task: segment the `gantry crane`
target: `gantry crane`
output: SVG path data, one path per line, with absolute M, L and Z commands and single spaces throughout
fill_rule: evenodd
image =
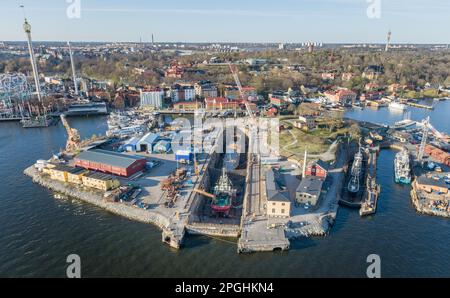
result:
M 72 152 L 76 150 L 80 147 L 81 139 L 81 138 L 78 132 L 75 128 L 71 128 L 69 124 L 66 119 L 65 115 L 61 113 L 60 117 L 62 122 L 66 130 L 68 135 L 66 145 L 65 151 L 68 152 Z

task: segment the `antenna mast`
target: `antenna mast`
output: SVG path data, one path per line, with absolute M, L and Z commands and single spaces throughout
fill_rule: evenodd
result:
M 385 49 L 385 52 L 388 52 L 390 46 L 391 36 L 392 32 L 391 34 L 391 30 L 390 29 L 387 35 L 387 41 Z

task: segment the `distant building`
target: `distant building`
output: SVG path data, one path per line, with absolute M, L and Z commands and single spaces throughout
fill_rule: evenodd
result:
M 380 89 L 380 86 L 378 84 L 374 83 L 367 83 L 364 88 L 367 91 L 376 91 Z
M 177 63 L 172 63 L 169 68 L 165 71 L 165 77 L 174 78 L 181 78 L 184 72 L 183 68 L 178 65 Z
M 291 210 L 291 202 L 288 197 L 288 193 L 279 189 L 276 184 L 274 171 L 271 169 L 266 172 L 266 177 L 265 182 L 266 186 L 267 206 L 267 215 L 270 217 L 289 217 Z
M 240 99 L 240 93 L 238 87 L 230 86 L 226 87 L 225 86 L 224 93 L 224 97 L 231 99 Z
M 214 98 L 206 98 L 205 101 L 205 108 L 208 110 L 224 110 L 235 109 L 239 109 L 239 102 L 237 101 L 222 97 L 216 97 Z
M 326 73 L 322 73 L 321 76 L 322 80 L 335 80 L 336 74 L 332 72 L 328 72 Z
M 373 65 L 369 65 L 364 71 L 362 74 L 362 77 L 371 80 L 377 79 L 379 75 L 380 75 L 384 72 L 384 68 L 383 66 Z
M 349 105 L 353 103 L 356 99 L 356 93 L 350 90 L 344 89 L 340 89 L 336 91 L 332 90 L 331 90 L 324 92 L 324 94 L 330 102 L 335 103 L 339 103 L 343 105 Z
M 140 98 L 141 102 L 140 105 L 141 107 L 152 106 L 158 109 L 161 109 L 163 105 L 164 93 L 164 91 L 158 88 L 159 89 L 155 89 L 147 91 L 141 91 L 140 94 Z
M 342 73 L 341 79 L 343 80 L 341 81 L 350 81 L 354 76 L 354 74 L 350 72 L 344 72 L 346 73 Z
M 195 99 L 195 90 L 193 86 L 182 86 L 178 84 L 172 86 L 171 87 L 168 91 L 168 97 L 170 97 L 172 102 L 185 101 L 191 101 Z
M 378 100 L 382 99 L 385 94 L 383 91 L 370 91 L 363 93 L 360 97 L 360 101 L 363 101 L 361 102 L 368 100 L 372 101 L 374 100 Z
M 194 85 L 195 95 L 202 98 L 217 97 L 218 97 L 218 93 L 217 86 L 212 83 L 209 81 L 202 81 Z
M 296 190 L 296 201 L 301 204 L 308 204 L 314 206 L 316 205 L 320 197 L 321 192 L 323 183 L 323 179 L 318 177 L 312 176 L 303 177 L 299 185 Z
M 251 66 L 260 66 L 264 65 L 268 63 L 267 59 L 261 59 L 249 58 L 251 59 L 246 59 L 245 62 Z
M 301 90 L 303 94 L 307 94 L 316 93 L 318 91 L 318 87 L 314 85 L 302 85 L 301 88 Z
M 177 111 L 194 111 L 198 109 L 202 108 L 202 104 L 200 102 L 194 101 L 190 101 L 188 102 L 178 102 L 173 105 L 174 109 Z
M 193 86 L 183 86 L 184 96 L 184 100 L 187 101 L 191 101 L 195 100 L 195 90 Z
M 316 122 L 314 117 L 310 116 L 299 116 L 299 118 L 296 122 L 297 127 L 300 128 L 306 128 L 307 130 L 311 130 L 315 128 L 316 126 Z
M 244 86 L 243 88 L 242 86 L 242 91 L 244 99 L 250 101 L 256 101 L 258 100 L 257 96 L 257 92 L 256 88 L 248 86 Z
M 392 93 L 395 93 L 404 91 L 408 89 L 410 88 L 408 87 L 410 86 L 401 84 L 395 83 L 388 86 L 388 91 Z

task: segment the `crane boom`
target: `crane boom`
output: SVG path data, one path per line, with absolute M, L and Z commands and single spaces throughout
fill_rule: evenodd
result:
M 251 118 L 252 119 L 254 119 L 253 111 L 251 109 L 247 99 L 243 98 L 245 97 L 243 92 L 241 83 L 239 79 L 237 70 L 235 65 L 230 62 L 228 62 L 229 67 L 236 84 L 238 88 L 241 99 L 243 101 L 248 114 Z
M 66 149 L 65 147 L 66 152 L 71 152 L 79 148 L 79 146 L 81 142 L 81 138 L 78 132 L 75 128 L 71 128 L 69 124 L 66 119 L 65 114 L 60 114 L 61 121 L 66 130 L 68 135 L 66 145 Z
M 216 197 L 215 195 L 207 192 L 203 190 L 197 188 L 196 187 L 193 191 L 200 194 L 210 198 L 213 199 L 217 198 Z

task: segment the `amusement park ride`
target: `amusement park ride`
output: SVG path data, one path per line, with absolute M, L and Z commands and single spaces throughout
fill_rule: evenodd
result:
M 7 120 L 15 120 L 21 119 L 21 122 L 24 128 L 41 127 L 47 127 L 55 123 L 54 119 L 48 116 L 46 108 L 43 103 L 42 94 L 40 88 L 38 71 L 32 43 L 31 32 L 31 26 L 25 17 L 23 28 L 27 37 L 28 47 L 33 74 L 37 99 L 37 103 L 32 103 L 32 92 L 26 76 L 21 73 L 12 73 L 0 74 L 0 119 Z

